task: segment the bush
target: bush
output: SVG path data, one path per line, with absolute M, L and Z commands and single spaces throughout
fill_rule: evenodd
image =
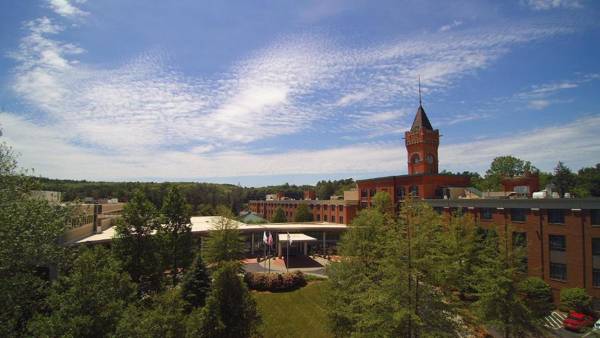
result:
M 560 309 L 564 311 L 571 311 L 573 310 L 578 312 L 587 313 L 591 312 L 591 297 L 587 294 L 585 290 L 581 288 L 563 288 L 560 293 Z
M 542 318 L 550 314 L 554 307 L 552 300 L 552 294 L 550 285 L 538 277 L 528 277 L 519 284 L 519 288 L 525 300 L 527 306 L 537 318 Z
M 250 289 L 261 291 L 287 291 L 296 289 L 307 284 L 303 273 L 299 271 L 291 273 L 271 273 L 247 272 L 244 277 L 244 280 Z

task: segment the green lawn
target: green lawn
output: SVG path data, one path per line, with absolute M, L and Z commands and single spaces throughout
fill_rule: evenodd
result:
M 257 302 L 259 311 L 262 317 L 262 330 L 265 337 L 308 337 L 312 338 L 323 337 L 333 337 L 327 328 L 325 307 L 324 302 L 323 282 L 314 282 L 306 286 L 295 291 L 278 293 L 260 292 L 255 292 L 254 295 Z

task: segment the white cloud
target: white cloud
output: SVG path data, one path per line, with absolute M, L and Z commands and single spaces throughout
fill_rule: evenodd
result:
M 535 10 L 548 10 L 558 8 L 571 8 L 569 9 L 578 8 L 583 8 L 581 0 L 525 0 L 525 4 Z
M 49 7 L 57 14 L 64 17 L 79 17 L 84 16 L 90 14 L 72 5 L 73 2 L 78 3 L 83 3 L 87 1 L 83 0 L 77 0 L 73 1 L 65 0 L 47 0 Z
M 257 153 L 238 150 L 215 152 L 210 149 L 199 149 L 195 152 L 187 152 L 166 150 L 158 151 L 142 151 L 126 154 L 93 151 L 87 148 L 71 144 L 64 131 L 49 125 L 40 125 L 8 113 L 0 113 L 0 121 L 3 127 L 5 140 L 21 153 L 20 164 L 25 167 L 38 169 L 37 174 L 50 177 L 80 179 L 119 180 L 151 178 L 170 179 L 191 179 L 245 176 L 315 174 L 325 175 L 339 173 L 354 175 L 382 172 L 406 173 L 406 153 L 403 143 L 367 143 L 317 150 L 302 150 L 272 153 Z M 441 144 L 440 157 L 441 168 L 456 171 L 472 170 L 483 172 L 494 157 L 509 154 L 531 161 L 542 170 L 551 170 L 559 159 L 574 169 L 595 164 L 600 156 L 600 139 L 595 136 L 600 126 L 600 115 L 593 115 L 562 125 L 550 126 L 527 132 L 518 132 L 506 137 L 494 138 L 459 144 Z
M 222 151 L 254 142 L 319 127 L 324 120 L 358 117 L 347 125 L 363 135 L 362 140 L 381 135 L 402 133 L 406 128 L 403 118 L 410 109 L 396 109 L 416 100 L 418 74 L 422 76 L 425 95 L 446 90 L 458 79 L 487 66 L 515 45 L 567 32 L 566 28 L 514 26 L 510 29 L 426 35 L 413 40 L 394 41 L 361 48 L 345 48 L 322 37 L 306 36 L 289 37 L 233 65 L 228 72 L 209 78 L 188 78 L 172 70 L 165 55 L 159 52 L 146 53 L 124 64 L 108 68 L 78 62 L 77 55 L 84 52 L 81 47 L 59 41 L 55 37 L 63 28 L 45 17 L 26 24 L 28 32 L 12 55 L 18 63 L 12 89 L 31 106 L 43 112 L 42 116 L 27 124 L 30 130 L 60 131 L 60 143 L 54 151 L 40 152 L 30 142 L 27 152 L 39 154 L 40 161 L 48 154 L 67 154 L 65 163 L 97 163 L 80 173 L 47 159 L 44 165 L 35 165 L 50 176 L 97 177 L 100 165 L 113 167 L 105 173 L 114 177 L 133 177 L 137 176 L 172 177 L 183 168 L 193 168 L 189 176 L 227 176 L 259 174 L 263 171 L 289 173 L 301 163 L 316 170 L 370 170 L 367 165 L 355 167 L 355 159 L 344 159 L 332 150 L 296 152 L 292 154 L 276 155 Z M 374 147 L 360 145 L 336 150 L 344 156 L 357 155 Z M 376 153 L 389 154 L 395 150 L 378 145 Z M 43 140 L 35 141 L 40 149 L 46 148 Z M 458 116 L 457 119 L 473 119 L 473 116 Z M 12 121 L 23 129 L 24 124 Z
M 541 110 L 549 106 L 551 102 L 548 100 L 541 99 L 537 100 L 532 100 L 528 102 L 528 107 L 533 108 L 531 109 Z
M 445 32 L 457 27 L 463 24 L 463 22 L 459 20 L 454 20 L 452 23 L 441 26 L 439 29 L 440 32 Z

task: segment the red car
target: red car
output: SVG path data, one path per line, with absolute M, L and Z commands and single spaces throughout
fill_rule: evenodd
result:
M 594 324 L 594 320 L 591 316 L 576 312 L 572 311 L 567 318 L 564 319 L 563 324 L 565 328 L 571 330 L 576 331 L 580 331 L 586 327 L 590 327 Z

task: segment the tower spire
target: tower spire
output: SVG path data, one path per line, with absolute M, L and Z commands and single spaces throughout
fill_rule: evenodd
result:
M 418 81 L 418 85 L 419 101 L 419 106 L 422 106 L 421 91 L 420 75 L 419 74 Z

